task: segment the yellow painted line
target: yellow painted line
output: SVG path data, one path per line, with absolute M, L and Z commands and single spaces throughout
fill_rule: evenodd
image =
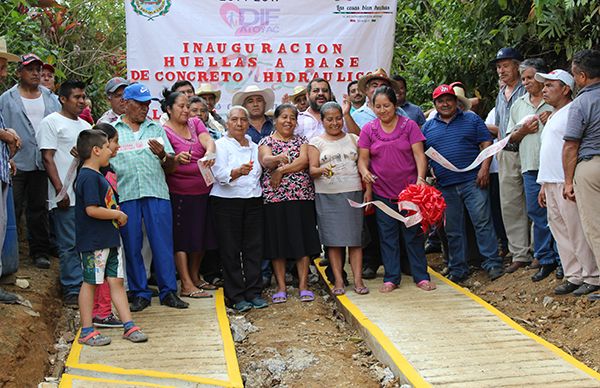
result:
M 109 379 L 91 377 L 74 375 L 68 374 L 63 374 L 60 381 L 59 388 L 71 388 L 73 384 L 74 380 L 90 381 L 92 382 L 105 383 L 113 385 L 134 385 L 142 387 L 155 387 L 174 388 L 174 386 L 170 386 L 159 384 L 150 383 L 144 382 L 128 381 Z
M 495 315 L 512 328 L 529 337 L 534 340 L 566 361 L 570 364 L 588 374 L 595 379 L 600 380 L 600 374 L 565 352 L 556 346 L 524 328 L 505 314 L 465 288 L 458 285 L 430 268 L 429 267 L 429 272 L 435 277 L 476 302 L 487 310 Z
M 225 305 L 223 288 L 219 288 L 216 292 L 216 311 L 222 338 L 224 345 L 224 352 L 227 366 L 230 385 L 232 387 L 239 388 L 243 388 L 243 383 L 239 368 L 235 347 L 231 332 L 230 325 L 227 315 Z
M 405 377 L 414 387 L 418 388 L 431 386 L 419 373 L 397 348 L 391 340 L 384 334 L 382 330 L 366 317 L 358 307 L 345 295 L 336 296 L 340 302 L 355 318 L 376 340 L 382 347 Z M 321 258 L 316 260 L 318 270 L 330 289 L 334 286 L 327 279 L 324 268 L 319 265 Z
M 234 388 L 242 388 L 243 384 L 238 364 L 234 345 L 229 326 L 229 321 L 227 317 L 225 308 L 223 291 L 221 288 L 217 290 L 215 302 L 216 306 L 217 316 L 224 345 L 224 352 L 229 380 L 227 381 L 203 377 L 150 370 L 134 369 L 128 369 L 100 364 L 84 364 L 79 362 L 81 353 L 83 346 L 78 341 L 81 329 L 79 330 L 72 344 L 70 353 L 67 359 L 66 366 L 69 368 L 93 371 L 103 373 L 115 374 L 133 376 L 140 376 L 164 379 L 175 379 L 207 385 Z

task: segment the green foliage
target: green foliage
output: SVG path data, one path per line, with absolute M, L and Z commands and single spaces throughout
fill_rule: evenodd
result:
M 497 76 L 490 62 L 499 48 L 509 46 L 517 47 L 525 57 L 543 57 L 551 68 L 567 68 L 573 53 L 581 49 L 597 47 L 600 40 L 600 2 L 592 0 L 484 0 L 480 1 L 452 0 L 416 0 L 412 1 L 399 1 L 398 9 L 394 58 L 391 70 L 406 76 L 409 86 L 409 99 L 426 107 L 431 107 L 431 92 L 436 85 L 461 80 L 467 87 L 471 95 L 482 96 L 482 108 L 483 113 L 492 108 L 497 90 Z
M 0 3 L 0 30 L 6 37 L 10 51 L 16 54 L 35 53 L 46 62 L 54 65 L 56 69 L 57 82 L 70 78 L 81 79 L 89 85 L 87 92 L 94 103 L 94 113 L 96 117 L 108 108 L 104 94 L 103 87 L 107 80 L 117 75 L 122 76 L 126 75 L 125 52 L 125 19 L 124 2 L 120 0 L 64 0 L 52 8 L 43 8 L 29 7 L 33 1 L 17 0 L 7 0 Z M 15 79 L 9 79 L 7 87 L 15 83 Z

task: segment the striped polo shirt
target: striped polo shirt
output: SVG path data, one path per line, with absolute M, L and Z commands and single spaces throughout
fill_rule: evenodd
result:
M 480 143 L 493 140 L 482 118 L 471 112 L 463 112 L 459 109 L 453 119 L 448 123 L 442 121 L 437 113 L 433 119 L 426 122 L 421 129 L 426 137 L 425 148 L 433 147 L 457 168 L 464 168 L 471 164 L 480 152 Z M 448 170 L 436 162 L 431 160 L 430 164 L 433 169 L 439 186 L 445 187 L 475 180 L 479 170 L 479 167 L 467 172 L 459 173 Z

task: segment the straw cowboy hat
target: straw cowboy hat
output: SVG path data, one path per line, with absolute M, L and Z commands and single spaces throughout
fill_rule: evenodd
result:
M 449 85 L 453 89 L 458 100 L 462 103 L 464 107 L 464 111 L 469 111 L 472 107 L 472 103 L 470 99 L 466 97 L 465 92 L 464 86 L 459 82 L 454 82 Z
M 5 37 L 0 37 L 0 58 L 4 58 L 9 62 L 19 62 L 20 58 L 18 56 L 11 53 L 7 52 L 7 45 Z
M 249 97 L 255 95 L 259 95 L 263 97 L 265 101 L 265 111 L 272 109 L 274 105 L 275 97 L 273 90 L 269 88 L 261 89 L 255 85 L 248 85 L 243 91 L 239 91 L 233 95 L 232 100 L 232 105 L 243 105 L 244 101 Z
M 306 94 L 306 87 L 302 85 L 299 85 L 294 87 L 293 92 L 289 94 L 289 97 L 292 102 L 298 96 Z
M 220 99 L 221 95 L 221 91 L 219 90 L 213 89 L 212 84 L 208 83 L 201 83 L 199 87 L 196 91 L 196 95 L 200 96 L 202 95 L 209 94 L 213 94 L 215 97 L 215 105 Z
M 366 94 L 366 88 L 368 83 L 372 80 L 376 79 L 380 79 L 385 81 L 389 83 L 392 88 L 397 91 L 399 89 L 399 85 L 397 81 L 389 77 L 386 72 L 383 68 L 379 68 L 373 72 L 367 74 L 360 78 L 358 82 L 358 88 L 361 93 Z

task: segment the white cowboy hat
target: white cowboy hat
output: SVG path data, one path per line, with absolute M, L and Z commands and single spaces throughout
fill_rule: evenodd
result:
M 389 77 L 386 72 L 383 68 L 379 68 L 373 72 L 367 74 L 360 78 L 357 85 L 359 90 L 362 93 L 366 95 L 366 89 L 367 85 L 371 80 L 376 79 L 380 79 L 386 81 L 395 91 L 399 91 L 399 85 L 397 81 Z
M 255 95 L 259 95 L 263 97 L 265 101 L 265 111 L 271 110 L 274 106 L 275 96 L 273 90 L 269 88 L 261 89 L 255 85 L 248 85 L 245 89 L 234 94 L 232 98 L 232 105 L 243 105 L 244 101 L 249 97 Z
M 219 90 L 213 89 L 212 84 L 208 83 L 201 83 L 196 91 L 196 95 L 200 96 L 202 95 L 209 94 L 213 94 L 215 97 L 215 105 L 220 99 L 221 95 L 221 91 Z
M 4 58 L 9 62 L 19 62 L 20 58 L 18 56 L 8 52 L 7 49 L 7 45 L 5 37 L 0 37 L 0 58 Z

